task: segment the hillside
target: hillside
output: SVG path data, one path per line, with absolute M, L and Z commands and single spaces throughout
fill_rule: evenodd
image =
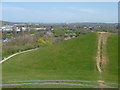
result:
M 98 84 L 98 80 L 103 80 L 106 82 L 114 82 L 116 83 L 117 78 L 117 74 L 116 67 L 114 69 L 114 66 L 118 63 L 115 61 L 111 68 L 107 63 L 107 68 L 100 74 L 97 69 L 96 64 L 97 49 L 98 43 L 97 34 L 95 33 L 90 33 L 85 35 L 84 35 L 65 41 L 61 42 L 57 44 L 42 48 L 41 48 L 37 50 L 21 54 L 14 57 L 13 57 L 7 61 L 2 63 L 3 75 L 3 84 L 8 83 L 17 83 L 28 82 L 36 84 L 38 84 L 34 82 L 37 82 L 42 83 L 42 85 L 23 85 L 25 84 L 18 86 L 7 86 L 10 87 L 51 87 L 49 88 L 56 87 L 72 87 L 76 88 L 81 87 L 97 87 L 95 85 L 99 86 L 103 86 L 107 87 L 104 85 Z M 117 61 L 116 53 L 117 48 L 112 46 L 117 45 L 117 39 L 116 39 L 111 34 L 108 38 L 107 45 L 108 46 L 107 51 L 107 57 L 111 59 L 109 63 L 113 63 L 114 61 L 112 60 L 116 59 Z M 67 82 L 77 84 L 88 84 L 86 85 L 75 85 L 69 86 L 66 84 L 62 84 Z M 52 82 L 59 84 L 58 83 L 61 85 L 49 85 L 50 81 L 43 81 L 45 80 L 52 80 Z M 75 81 L 68 81 L 70 80 L 77 80 Z M 43 85 L 43 82 L 45 84 L 47 85 Z M 63 80 L 64 81 L 59 81 L 59 80 Z M 113 47 L 113 49 L 109 48 Z M 93 86 L 89 86 L 92 84 Z M 64 80 L 69 80 L 67 81 Z
M 97 41 L 96 37 L 97 37 L 95 33 L 92 33 L 87 35 L 81 36 L 77 38 L 66 41 L 64 41 L 58 44 L 40 49 L 35 51 L 33 51 L 16 56 L 12 58 L 6 62 L 3 63 L 3 81 L 7 81 L 26 80 L 48 80 L 64 79 L 67 80 L 95 80 L 97 79 L 96 74 L 96 63 L 95 59 L 97 47 Z
M 0 25 L 12 25 L 13 23 L 12 22 L 4 21 L 0 21 Z
M 106 72 L 102 75 L 104 75 L 104 79 L 107 81 L 118 82 L 118 69 L 119 71 L 118 66 L 118 35 L 116 34 L 112 34 L 108 37 L 107 46 L 107 54 L 106 52 L 107 57 L 108 57 L 106 66 L 105 71 Z

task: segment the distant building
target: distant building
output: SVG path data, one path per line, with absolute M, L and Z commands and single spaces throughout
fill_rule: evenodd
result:
M 5 26 L 1 27 L 2 31 L 12 31 L 12 27 L 14 26 Z
M 33 28 L 36 30 L 46 30 L 46 28 Z

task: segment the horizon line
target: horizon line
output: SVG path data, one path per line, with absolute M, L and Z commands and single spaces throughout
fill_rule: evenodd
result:
M 119 23 L 117 22 L 88 22 L 90 21 L 86 22 L 88 21 L 80 22 L 28 22 L 24 21 L 26 22 L 20 21 L 22 22 L 18 21 L 12 21 L 0 20 L 0 21 L 4 22 L 17 23 Z

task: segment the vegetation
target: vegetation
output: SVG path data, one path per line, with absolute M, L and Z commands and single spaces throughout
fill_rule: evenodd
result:
M 69 24 L 69 25 L 65 24 L 47 25 L 33 25 L 35 24 L 29 25 L 25 24 L 24 26 L 22 25 L 14 26 L 13 24 L 13 31 L 8 31 L 4 30 L 2 33 L 2 40 L 9 39 L 11 40 L 3 43 L 3 49 L 1 53 L 0 57 L 4 58 L 10 55 L 18 52 L 35 48 L 40 48 L 37 50 L 25 53 L 23 53 L 12 58 L 2 64 L 3 68 L 3 83 L 7 83 L 8 81 L 29 80 L 88 80 L 93 81 L 102 80 L 106 82 L 113 82 L 117 83 L 118 81 L 118 36 L 117 34 L 118 30 L 116 25 L 104 25 L 98 26 L 100 25 L 94 25 L 90 27 L 90 25 Z M 96 58 L 98 41 L 97 40 L 97 36 L 95 32 L 109 32 L 110 34 L 107 41 L 107 42 L 106 50 L 105 53 L 101 43 L 100 50 L 100 58 L 103 58 L 103 53 L 107 54 L 105 55 L 107 58 L 107 62 L 105 65 L 104 63 L 105 67 L 100 69 L 105 69 L 102 73 L 98 73 L 96 65 Z M 45 87 L 44 85 L 27 85 L 25 86 L 7 86 L 10 87 Z M 57 85 L 47 85 L 47 87 L 69 87 L 66 85 L 67 86 Z M 18 27 L 21 28 L 20 31 L 16 31 L 14 27 Z M 22 27 L 27 27 L 26 31 L 22 31 Z M 43 30 L 42 29 L 38 29 L 42 27 L 42 28 L 47 28 Z M 68 86 L 71 87 L 78 87 L 76 86 Z M 102 63 L 100 62 L 101 67 L 102 67 Z M 98 86 L 98 83 L 94 84 Z M 80 82 L 76 82 L 74 83 L 78 83 Z M 29 27 L 30 29 L 27 28 Z M 89 33 L 92 32 L 94 33 Z M 70 39 L 72 40 L 67 40 Z
M 11 42 L 3 43 L 3 50 L 2 55 L 3 53 L 3 58 L 10 55 L 20 51 L 31 49 L 37 47 L 36 38 L 28 34 L 24 34 L 26 35 L 19 36 L 15 38 L 16 39 L 9 41 Z
M 8 56 L 17 52 L 26 50 L 35 48 L 42 47 L 44 46 L 53 44 L 63 41 L 65 37 L 74 37 L 72 36 L 76 37 L 80 35 L 82 35 L 86 33 L 89 33 L 84 31 L 85 30 L 78 30 L 74 31 L 66 29 L 56 29 L 52 31 L 34 31 L 36 30 L 29 32 L 20 32 L 17 34 L 16 32 L 14 36 L 14 32 L 10 31 L 4 31 L 3 36 L 2 38 L 4 39 L 8 38 L 6 39 L 10 39 L 10 41 L 6 42 L 3 43 L 3 51 L 2 53 L 3 57 L 1 58 L 4 58 Z M 68 35 L 65 35 L 66 34 Z M 73 35 L 74 34 L 76 35 Z
M 107 46 L 107 57 L 108 55 L 107 65 L 106 69 L 103 75 L 104 76 L 104 80 L 106 81 L 119 83 L 118 82 L 118 69 L 119 71 L 118 64 L 118 35 L 116 34 L 112 34 L 108 37 Z
M 65 41 L 46 47 L 44 47 L 35 51 L 33 51 L 21 54 L 12 58 L 6 62 L 5 62 L 2 64 L 3 68 L 3 82 L 23 80 L 91 80 L 93 81 L 98 80 L 98 74 L 96 68 L 96 62 L 95 58 L 97 50 L 97 37 L 96 33 L 91 33 L 75 38 Z

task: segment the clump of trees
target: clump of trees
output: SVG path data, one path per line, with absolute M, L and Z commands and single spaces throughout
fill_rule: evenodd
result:
M 25 33 L 19 34 L 14 37 L 15 39 L 12 40 L 8 42 L 3 43 L 3 48 L 2 46 L 3 52 L 2 50 L 3 58 L 15 53 L 18 52 L 22 51 L 36 48 L 41 47 L 47 46 L 50 45 L 63 41 L 65 37 L 70 36 L 68 37 L 72 36 L 70 37 L 75 36 L 80 36 L 78 35 L 86 33 L 86 31 L 83 32 L 82 30 L 78 30 L 74 31 L 75 30 L 61 29 L 56 29 L 52 31 L 41 32 L 43 31 L 39 31 L 35 32 L 34 30 L 34 33 Z M 71 33 L 73 34 L 70 34 Z
M 22 34 L 15 37 L 16 38 L 8 42 L 3 43 L 2 52 L 3 58 L 15 53 L 18 52 L 22 51 L 36 48 L 45 46 L 55 44 L 58 40 L 59 42 L 58 38 L 55 38 L 54 34 L 51 32 L 49 32 L 45 34 L 44 35 L 39 33 L 40 34 L 32 34 L 26 33 L 28 34 Z
M 2 51 L 3 57 L 4 57 L 17 52 L 30 49 L 35 48 L 37 47 L 36 38 L 35 37 L 30 35 L 31 34 L 27 34 L 23 35 L 15 37 L 15 39 L 10 41 L 11 42 L 3 43 Z

